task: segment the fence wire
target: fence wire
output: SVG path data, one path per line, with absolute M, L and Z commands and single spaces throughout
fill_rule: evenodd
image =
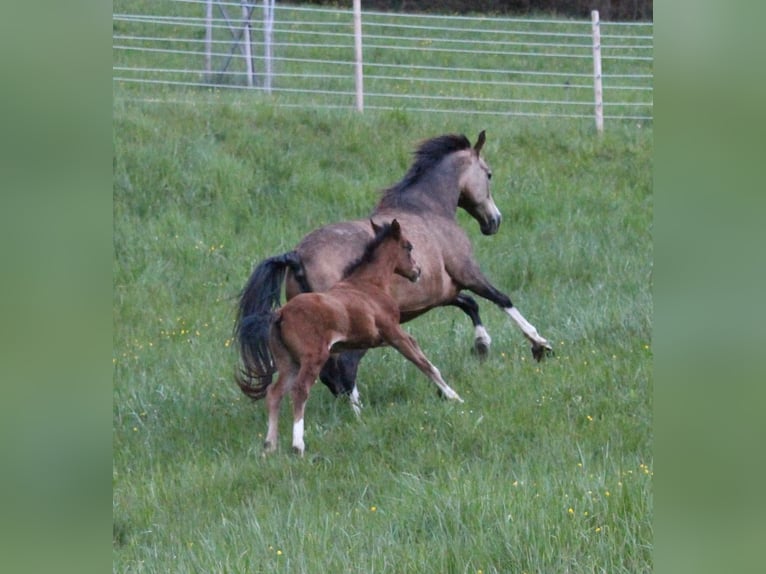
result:
M 242 2 L 214 2 L 213 18 L 206 19 L 207 0 L 159 0 L 150 4 L 153 13 L 113 13 L 113 78 L 116 98 L 182 101 L 189 93 L 216 94 L 224 90 L 269 99 L 290 107 L 355 108 L 353 15 L 350 10 L 276 5 L 270 35 L 258 5 L 244 5 L 251 18 L 244 19 Z M 401 109 L 424 112 L 463 113 L 503 116 L 593 118 L 593 67 L 591 21 L 423 15 L 362 12 L 365 110 Z M 600 23 L 604 120 L 651 121 L 653 101 L 653 23 Z M 249 51 L 245 49 L 244 38 L 250 37 Z

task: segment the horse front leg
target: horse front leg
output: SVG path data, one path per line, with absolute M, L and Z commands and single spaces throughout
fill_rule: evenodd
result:
M 474 343 L 473 352 L 481 358 L 485 358 L 488 354 L 492 339 L 483 324 L 479 312 L 479 307 L 477 302 L 473 298 L 466 294 L 460 293 L 451 301 L 445 304 L 451 306 L 456 306 L 469 316 L 474 326 Z
M 360 415 L 362 406 L 356 381 L 359 364 L 367 350 L 353 350 L 331 355 L 322 368 L 320 374 L 321 381 L 336 395 L 348 395 L 353 409 L 356 415 Z
M 548 341 L 540 335 L 536 328 L 524 318 L 520 311 L 514 306 L 509 296 L 500 291 L 492 285 L 489 282 L 480 272 L 471 281 L 467 282 L 465 286 L 474 293 L 487 299 L 494 303 L 503 309 L 521 330 L 523 334 L 532 345 L 531 351 L 535 359 L 539 361 L 553 353 L 552 347 Z
M 444 381 L 438 368 L 431 363 L 423 353 L 415 339 L 396 325 L 386 337 L 386 342 L 398 351 L 414 364 L 438 387 L 444 397 L 451 400 L 456 400 L 462 403 L 463 399 Z

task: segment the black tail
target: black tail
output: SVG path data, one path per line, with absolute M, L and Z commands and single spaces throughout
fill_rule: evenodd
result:
M 295 250 L 265 260 L 257 266 L 240 294 L 234 334 L 238 344 L 243 366 L 235 378 L 242 392 L 256 401 L 263 397 L 275 371 L 268 345 L 270 327 L 274 310 L 280 306 L 282 287 L 287 269 L 291 270 L 303 291 L 310 291 L 303 266 Z
M 270 311 L 262 314 L 251 315 L 238 323 L 238 331 L 240 350 L 243 366 L 235 376 L 235 380 L 244 394 L 254 400 L 259 400 L 265 396 L 267 388 L 271 383 L 273 375 L 276 371 L 269 347 L 269 333 L 274 314 Z

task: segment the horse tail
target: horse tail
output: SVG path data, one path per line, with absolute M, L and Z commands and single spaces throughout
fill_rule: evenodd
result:
M 239 296 L 238 315 L 238 322 L 252 314 L 259 314 L 273 310 L 280 306 L 282 286 L 288 269 L 292 272 L 302 291 L 311 291 L 301 259 L 296 251 L 291 251 L 286 253 L 266 259 L 256 266 Z
M 253 314 L 240 321 L 238 328 L 239 346 L 243 365 L 235 377 L 236 382 L 244 394 L 254 400 L 263 398 L 276 370 L 271 352 L 269 348 L 269 333 L 275 313 L 270 311 L 262 314 Z
M 244 394 L 255 400 L 262 398 L 276 371 L 268 344 L 269 332 L 274 316 L 274 312 L 280 305 L 282 287 L 287 269 L 292 271 L 302 291 L 310 291 L 304 268 L 297 252 L 292 251 L 269 258 L 257 265 L 240 294 L 234 331 L 234 335 L 238 345 L 243 367 L 235 377 L 236 382 Z

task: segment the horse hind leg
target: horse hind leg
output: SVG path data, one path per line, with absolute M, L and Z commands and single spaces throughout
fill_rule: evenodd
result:
M 305 407 L 309 394 L 311 388 L 317 379 L 323 363 L 326 357 L 318 360 L 303 360 L 299 373 L 291 387 L 291 392 L 293 407 L 293 435 L 292 446 L 294 451 L 302 457 L 305 451 L 304 432 L 304 423 Z
M 286 371 L 280 371 L 276 382 L 268 387 L 266 394 L 266 401 L 268 413 L 268 428 L 266 438 L 264 442 L 264 449 L 263 454 L 266 455 L 275 451 L 277 446 L 279 413 L 281 402 L 289 384 L 290 373 Z
M 286 346 L 282 335 L 281 318 L 273 324 L 269 334 L 269 346 L 278 375 L 276 382 L 269 386 L 266 391 L 266 401 L 268 413 L 268 427 L 267 434 L 264 444 L 264 456 L 277 449 L 279 413 L 282 400 L 288 389 L 292 388 L 299 373 L 299 366 Z

